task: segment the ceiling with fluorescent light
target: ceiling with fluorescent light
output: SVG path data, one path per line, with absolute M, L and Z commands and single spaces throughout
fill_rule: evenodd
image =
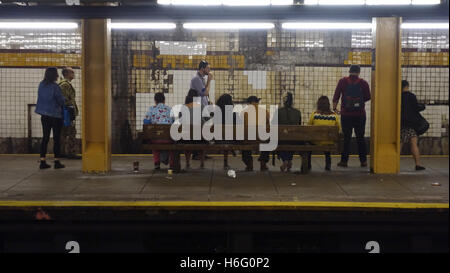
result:
M 156 0 L 122 0 L 118 1 L 104 0 L 44 0 L 22 1 L 0 0 L 0 18 L 5 19 L 72 19 L 109 18 L 117 20 L 147 20 L 151 19 L 157 21 L 170 19 L 178 22 L 191 21 L 209 21 L 213 20 L 236 21 L 273 20 L 271 21 L 294 20 L 349 20 L 353 21 L 357 20 L 366 21 L 374 17 L 400 16 L 407 20 L 448 21 L 449 11 L 449 0 L 445 0 L 439 5 L 424 6 L 420 5 L 392 6 L 357 6 L 304 5 L 304 0 L 294 0 L 295 5 L 283 6 L 193 6 L 158 5 Z M 105 5 L 85 5 L 89 3 L 96 2 Z

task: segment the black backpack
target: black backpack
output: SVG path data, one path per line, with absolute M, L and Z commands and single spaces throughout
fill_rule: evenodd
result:
M 347 82 L 348 82 L 342 101 L 343 106 L 346 111 L 357 111 L 362 109 L 364 105 L 364 93 L 361 87 L 360 83 L 360 79 L 358 79 L 354 82 L 353 82 L 348 78 L 346 78 Z

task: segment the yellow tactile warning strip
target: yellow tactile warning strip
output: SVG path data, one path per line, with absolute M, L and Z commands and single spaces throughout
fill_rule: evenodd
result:
M 313 207 L 320 208 L 375 208 L 398 209 L 449 209 L 449 203 L 398 203 L 376 202 L 280 202 L 266 201 L 244 202 L 227 202 L 183 201 L 97 201 L 0 201 L 0 207 L 137 207 L 184 208 L 229 208 L 274 209 L 284 209 L 313 208 Z

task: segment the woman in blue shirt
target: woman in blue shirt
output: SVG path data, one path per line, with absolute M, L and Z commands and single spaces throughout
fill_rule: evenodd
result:
M 64 97 L 60 88 L 56 83 L 58 77 L 58 73 L 55 67 L 46 68 L 44 79 L 40 83 L 38 89 L 38 97 L 35 112 L 41 115 L 41 120 L 43 132 L 43 136 L 40 149 L 40 169 L 46 169 L 51 167 L 46 162 L 46 154 L 51 130 L 53 130 L 54 148 L 54 168 L 57 169 L 66 167 L 59 162 L 60 154 L 60 136 L 63 123 L 63 108 L 65 101 Z

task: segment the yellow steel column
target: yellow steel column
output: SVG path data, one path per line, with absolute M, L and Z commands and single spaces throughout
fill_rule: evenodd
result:
M 370 165 L 372 173 L 398 173 L 400 168 L 400 151 L 401 147 L 400 138 L 401 93 L 401 18 L 393 17 L 387 18 L 374 18 L 373 23 L 374 27 L 373 32 L 373 39 L 374 55 L 372 67 L 372 86 L 371 115 L 371 160 Z
M 82 86 L 83 115 L 82 116 L 82 167 L 84 172 L 108 172 L 111 168 L 111 72 L 111 58 L 110 19 L 87 19 L 82 22 Z

